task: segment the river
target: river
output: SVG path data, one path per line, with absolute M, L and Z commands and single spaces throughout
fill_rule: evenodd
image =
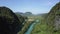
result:
M 34 25 L 38 22 L 40 21 L 38 20 L 35 21 L 35 22 L 31 24 L 26 33 L 25 31 L 25 34 L 31 34 L 31 32 L 33 29 Z

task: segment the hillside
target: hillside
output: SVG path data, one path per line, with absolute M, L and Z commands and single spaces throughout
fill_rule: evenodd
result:
M 0 7 L 0 34 L 17 34 L 17 31 L 18 33 L 21 29 L 22 27 L 22 23 L 23 22 L 19 21 L 23 19 L 23 16 L 22 19 L 19 20 L 17 16 L 16 17 L 15 12 L 14 14 L 12 10 L 8 8 L 3 6 L 4 7 Z
M 47 18 L 46 22 L 47 20 L 48 30 L 48 31 L 52 32 L 50 33 L 57 32 L 60 30 L 60 26 L 59 28 L 60 24 L 59 26 L 60 22 L 60 2 L 58 3 L 54 6 L 52 8 L 48 14 Z M 56 33 L 58 34 L 60 33 Z
M 28 16 L 26 17 L 30 16 L 34 16 L 35 15 L 30 12 L 24 12 L 26 13 L 19 12 L 15 12 L 15 14 L 19 14 L 23 16 Z
M 44 17 L 42 16 L 39 18 L 40 22 L 35 25 L 33 30 L 32 30 L 31 34 L 60 34 L 60 2 L 58 3 L 54 6 L 52 8 L 49 13 L 47 13 Z

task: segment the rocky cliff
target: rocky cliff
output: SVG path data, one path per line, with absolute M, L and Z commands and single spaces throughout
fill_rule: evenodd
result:
M 60 2 L 58 3 L 54 6 L 52 8 L 48 14 L 47 16 L 47 20 L 45 21 L 47 21 L 48 29 L 49 31 L 54 32 L 55 32 L 60 29 Z

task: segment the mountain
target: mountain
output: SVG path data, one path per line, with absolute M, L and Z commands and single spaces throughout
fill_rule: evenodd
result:
M 58 3 L 54 6 L 52 8 L 48 14 L 46 18 L 48 19 L 45 21 L 47 21 L 48 29 L 50 32 L 56 32 L 60 30 L 60 2 Z
M 26 13 L 19 12 L 15 12 L 15 14 L 19 14 L 23 16 L 32 16 L 34 15 L 30 12 L 24 12 Z
M 23 17 L 20 17 L 20 19 L 17 16 L 15 13 L 13 13 L 13 11 L 7 7 L 4 7 L 4 6 L 3 7 L 0 7 L 0 34 L 17 34 L 17 32 L 19 32 L 21 30 L 22 27 L 22 22 L 24 21 Z M 22 20 L 20 21 L 20 20 Z M 20 15 L 21 16 L 21 15 Z M 21 22 L 22 21 L 22 22 Z

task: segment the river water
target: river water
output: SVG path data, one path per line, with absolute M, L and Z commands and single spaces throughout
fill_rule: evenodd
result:
M 31 30 L 32 31 L 34 26 L 38 21 L 37 19 L 36 22 L 32 23 L 27 31 L 27 32 L 24 33 L 26 34 L 31 34 Z

